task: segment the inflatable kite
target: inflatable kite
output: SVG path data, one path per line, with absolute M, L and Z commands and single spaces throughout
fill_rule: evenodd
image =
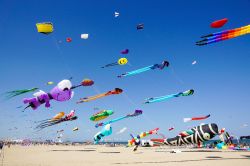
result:
M 225 19 L 218 20 L 211 23 L 210 26 L 213 28 L 220 28 L 224 26 L 228 21 L 228 19 L 227 18 L 223 18 Z
M 42 23 L 38 23 L 36 24 L 37 30 L 40 34 L 41 33 L 48 35 L 46 34 L 49 34 L 53 32 L 53 24 L 49 22 L 46 22 Z
M 110 124 L 108 124 L 104 126 L 103 129 L 94 136 L 94 142 L 95 144 L 99 142 L 103 137 L 108 136 L 112 134 L 112 128 Z
M 103 110 L 95 114 L 90 117 L 90 120 L 95 121 L 103 120 L 104 119 L 113 114 L 113 111 L 111 110 Z
M 128 54 L 129 53 L 129 49 L 124 49 L 126 50 L 123 50 L 119 53 L 124 54 Z
M 184 118 L 183 121 L 186 122 L 197 120 L 202 120 L 206 119 L 210 117 L 210 113 L 209 115 L 200 117 Z
M 63 112 L 59 112 L 61 113 L 56 114 L 52 119 L 51 121 L 60 119 L 66 114 Z
M 138 24 L 137 26 L 137 30 L 141 30 L 144 29 L 144 24 Z
M 246 25 L 248 26 L 244 26 L 239 28 L 228 30 L 223 31 L 203 36 L 200 38 L 203 38 L 203 40 L 198 41 L 197 40 L 196 45 L 201 46 L 209 44 L 226 40 L 234 38 L 240 36 L 245 35 L 250 33 L 250 25 Z
M 154 141 L 154 143 L 159 144 L 171 145 L 178 146 L 189 144 L 198 144 L 198 145 L 205 141 L 207 141 L 213 138 L 217 135 L 219 134 L 219 132 L 217 124 L 211 123 L 213 124 L 206 124 L 195 127 L 187 131 L 183 132 L 182 132 L 177 136 L 173 138 L 164 139 L 161 141 Z
M 116 62 L 114 62 L 106 65 L 101 68 L 104 68 L 113 66 L 122 65 L 126 65 L 128 62 L 127 58 L 121 58 Z
M 140 140 L 145 137 L 149 135 L 156 134 L 158 133 L 156 132 L 160 129 L 158 128 L 156 128 L 147 132 L 142 132 L 139 136 L 138 134 L 135 138 L 132 134 L 130 134 L 132 138 L 131 140 L 128 140 L 128 146 L 136 145 L 135 146 L 135 147 L 133 151 L 136 151 L 138 147 L 141 143 L 141 142 Z
M 122 120 L 126 118 L 134 117 L 142 114 L 143 111 L 141 110 L 134 110 L 136 111 L 132 114 L 129 114 L 125 116 L 111 120 L 107 122 L 104 122 L 96 124 L 95 127 L 97 128 L 101 126 L 105 126 L 105 125 L 109 124 Z
M 22 94 L 36 91 L 37 90 L 39 89 L 37 88 L 30 88 L 32 89 L 28 89 L 16 90 L 7 92 L 4 94 L 6 99 L 10 99 L 16 96 L 22 95 Z
M 119 94 L 123 92 L 123 90 L 119 88 L 115 88 L 114 90 L 108 91 L 108 92 L 93 96 L 89 97 L 81 98 L 80 101 L 77 102 L 77 104 L 85 102 L 87 102 L 100 98 L 108 96 L 113 95 Z
M 154 97 L 145 99 L 145 102 L 143 103 L 147 104 L 151 103 L 158 102 L 166 100 L 177 97 L 184 96 L 188 96 L 193 95 L 194 91 L 192 88 L 191 90 L 189 90 L 175 94 L 167 95 L 166 96 Z
M 126 73 L 118 76 L 119 78 L 123 77 L 128 76 L 139 74 L 143 72 L 145 72 L 151 70 L 160 69 L 160 70 L 164 69 L 164 68 L 169 66 L 169 62 L 167 61 L 163 61 L 162 64 L 156 64 L 149 66 L 136 70 L 129 72 Z
M 63 117 L 59 119 L 55 119 L 51 118 L 53 119 L 42 121 L 38 126 L 37 125 L 35 129 L 41 130 L 47 127 L 55 125 L 63 122 L 76 120 L 77 118 L 77 116 L 75 116 L 75 112 L 73 109 L 71 112 L 64 117 Z
M 70 100 L 73 96 L 74 92 L 72 90 L 75 88 L 82 86 L 90 86 L 94 84 L 95 83 L 91 80 L 87 79 L 85 80 L 83 80 L 80 85 L 72 86 L 72 84 L 70 80 L 63 80 L 57 84 L 57 86 L 52 89 L 49 93 L 45 93 L 45 92 L 40 90 L 40 91 L 35 93 L 33 98 L 24 98 L 23 100 L 24 104 L 28 104 L 28 105 L 25 109 L 29 107 L 30 107 L 34 110 L 36 110 L 40 105 L 45 103 L 45 107 L 50 107 L 50 100 L 54 100 L 62 102 L 65 101 Z

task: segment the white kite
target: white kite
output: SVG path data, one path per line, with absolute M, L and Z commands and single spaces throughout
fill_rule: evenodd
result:
M 122 134 L 123 133 L 128 129 L 125 127 L 123 128 L 116 133 L 117 134 Z

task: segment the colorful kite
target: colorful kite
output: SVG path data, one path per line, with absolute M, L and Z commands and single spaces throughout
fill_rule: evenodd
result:
M 37 88 L 30 88 L 32 89 L 28 89 L 16 90 L 7 92 L 4 94 L 6 99 L 10 99 L 16 96 L 18 96 L 29 92 L 33 92 L 39 89 Z
M 60 119 L 66 114 L 63 112 L 61 112 L 57 114 L 51 119 L 51 121 Z
M 209 116 L 210 118 L 210 113 L 209 115 L 200 117 L 184 118 L 183 121 L 186 122 L 197 120 L 203 120 L 208 118 Z
M 128 54 L 129 53 L 129 49 L 125 49 L 120 52 L 122 54 Z
M 126 73 L 118 76 L 118 78 L 125 77 L 125 76 L 129 76 L 139 74 L 143 72 L 145 72 L 151 70 L 160 69 L 160 70 L 164 69 L 164 68 L 169 66 L 169 62 L 167 61 L 163 61 L 162 64 L 156 64 L 149 66 L 136 70 L 129 72 Z
M 202 36 L 203 40 L 198 41 L 197 40 L 196 45 L 201 46 L 209 44 L 226 40 L 230 39 L 247 34 L 249 34 L 250 32 L 250 25 L 246 25 L 248 26 L 244 26 L 239 28 L 229 30 L 221 31 L 222 32 L 213 33 L 208 35 Z
M 128 62 L 127 58 L 121 58 L 116 62 L 114 62 L 106 65 L 102 67 L 102 68 L 114 66 L 120 65 L 124 65 L 128 63 Z
M 103 137 L 108 136 L 112 134 L 112 128 L 110 124 L 108 124 L 104 126 L 103 129 L 94 136 L 94 142 L 95 144 L 99 142 Z
M 128 140 L 128 146 L 136 145 L 135 146 L 133 151 L 136 151 L 138 147 L 141 143 L 141 142 L 140 140 L 145 137 L 149 135 L 156 134 L 158 133 L 156 132 L 160 129 L 158 128 L 156 128 L 147 132 L 142 132 L 139 136 L 138 134 L 135 138 L 132 134 L 130 134 L 132 138 L 131 140 Z
M 87 102 L 100 98 L 107 96 L 119 94 L 123 92 L 123 90 L 119 88 L 115 88 L 114 90 L 108 91 L 108 92 L 93 96 L 89 97 L 81 98 L 80 101 L 77 102 L 77 104 L 85 102 Z
M 184 96 L 188 96 L 193 95 L 194 91 L 195 90 L 191 89 L 189 90 L 175 94 L 167 95 L 165 96 L 155 97 L 144 99 L 147 100 L 143 103 L 147 104 L 151 103 L 158 102 L 166 100 L 177 97 Z
M 39 33 L 42 33 L 47 35 L 53 32 L 53 24 L 49 22 L 45 22 L 41 23 L 38 23 L 36 24 L 37 30 Z
M 113 114 L 113 111 L 111 110 L 103 110 L 95 114 L 90 117 L 90 120 L 95 121 L 103 120 L 104 119 Z
M 210 26 L 213 28 L 220 28 L 224 26 L 228 21 L 228 19 L 227 18 L 223 18 L 225 19 L 218 20 L 211 23 Z
M 177 136 L 173 138 L 163 139 L 161 140 L 163 141 L 154 141 L 154 143 L 159 144 L 171 145 L 178 146 L 189 144 L 198 144 L 198 145 L 205 141 L 207 141 L 219 134 L 218 126 L 216 124 L 212 123 L 213 124 L 206 124 L 195 127 L 187 131 L 181 133 Z
M 37 125 L 35 129 L 41 130 L 47 127 L 55 125 L 63 122 L 76 120 L 77 118 L 77 116 L 75 116 L 75 112 L 73 109 L 69 114 L 64 117 L 63 117 L 59 119 L 52 119 L 54 118 L 47 120 L 41 121 L 41 122 L 38 126 Z
M 129 114 L 125 116 L 111 120 L 107 122 L 104 122 L 96 124 L 95 127 L 97 128 L 101 126 L 105 126 L 105 125 L 109 124 L 122 120 L 126 118 L 134 117 L 142 114 L 144 112 L 141 110 L 134 110 L 136 111 L 132 114 Z
M 34 110 L 36 110 L 40 105 L 45 103 L 45 107 L 50 107 L 50 100 L 52 100 L 61 101 L 59 102 L 70 100 L 73 96 L 74 92 L 72 90 L 75 88 L 82 86 L 90 86 L 94 84 L 95 83 L 91 80 L 87 79 L 88 80 L 83 80 L 80 85 L 72 86 L 72 84 L 70 80 L 63 80 L 57 84 L 57 86 L 52 89 L 49 93 L 45 93 L 45 92 L 40 90 L 40 91 L 34 94 L 35 97 L 31 98 L 24 98 L 23 100 L 24 104 L 28 104 L 28 105 L 25 109 L 29 107 L 30 107 Z

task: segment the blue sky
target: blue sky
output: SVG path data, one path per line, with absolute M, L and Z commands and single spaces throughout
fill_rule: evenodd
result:
M 74 99 L 61 103 L 52 101 L 52 108 L 46 109 L 42 106 L 37 111 L 29 110 L 23 112 L 15 107 L 22 105 L 22 97 L 32 97 L 32 93 L 26 94 L 0 103 L 0 138 L 12 138 L 55 139 L 57 129 L 65 129 L 64 140 L 92 140 L 93 136 L 99 129 L 94 128 L 94 123 L 88 118 L 97 111 L 92 108 L 111 109 L 115 112 L 108 120 L 131 113 L 136 109 L 142 109 L 144 112 L 142 116 L 121 121 L 112 125 L 115 133 L 107 139 L 124 140 L 129 139 L 129 133 L 138 134 L 142 131 L 147 131 L 156 127 L 160 127 L 160 132 L 169 137 L 174 136 L 183 130 L 204 123 L 216 122 L 220 128 L 224 127 L 231 133 L 235 135 L 248 135 L 250 131 L 249 127 L 242 127 L 243 123 L 249 125 L 250 91 L 249 87 L 250 83 L 249 71 L 250 56 L 249 42 L 250 36 L 247 35 L 230 40 L 201 47 L 194 45 L 200 36 L 213 32 L 240 27 L 249 24 L 250 7 L 250 1 L 245 0 L 237 1 L 196 1 L 136 0 L 110 0 L 57 1 L 44 0 L 42 5 L 39 1 L 32 0 L 23 2 L 15 0 L 0 0 L 0 67 L 1 81 L 0 94 L 11 90 L 38 87 L 47 92 L 54 86 L 45 86 L 46 82 L 51 81 L 58 82 L 73 76 L 73 84 L 78 84 L 83 78 L 89 78 L 95 81 L 94 87 L 85 87 L 76 89 Z M 59 125 L 36 132 L 30 128 L 36 125 L 34 121 L 46 119 L 61 111 L 68 112 L 72 109 L 76 109 L 79 119 L 73 122 Z M 125 72 L 160 62 L 167 59 L 170 63 L 170 68 L 162 71 L 151 71 L 139 75 L 118 79 L 116 76 Z M 195 89 L 194 95 L 189 97 L 182 97 L 159 103 L 145 105 L 141 104 L 145 98 L 181 92 L 189 89 Z M 81 97 L 89 96 L 116 88 L 116 87 L 124 89 L 123 95 L 112 96 L 87 103 L 76 105 L 75 102 Z M 99 68 L 104 65 L 115 61 L 121 57 L 120 51 L 126 48 L 131 52 L 127 55 L 129 65 L 103 69 Z M 35 24 L 39 22 L 52 22 L 54 26 L 54 32 L 49 35 L 38 34 Z M 215 20 L 225 18 L 230 20 L 222 29 L 210 29 L 210 23 Z M 182 118 L 211 114 L 210 118 L 204 121 L 184 123 Z M 86 32 L 90 35 L 88 40 L 81 40 L 79 35 Z M 139 23 L 144 23 L 145 27 L 142 31 L 137 31 L 135 26 Z M 128 127 L 127 131 L 119 135 L 114 134 L 124 127 Z M 68 36 L 72 38 L 72 43 L 64 42 Z M 113 17 L 116 10 L 121 14 L 118 18 Z M 73 132 L 72 129 L 77 126 L 81 129 L 77 132 Z M 175 127 L 174 131 L 168 133 L 168 127 Z M 198 61 L 196 65 L 191 64 L 194 60 Z M 16 130 L 8 130 L 15 127 L 19 128 Z

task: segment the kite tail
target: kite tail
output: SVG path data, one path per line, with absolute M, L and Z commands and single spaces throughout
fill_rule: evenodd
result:
M 184 118 L 183 121 L 186 122 L 192 121 L 192 118 Z

